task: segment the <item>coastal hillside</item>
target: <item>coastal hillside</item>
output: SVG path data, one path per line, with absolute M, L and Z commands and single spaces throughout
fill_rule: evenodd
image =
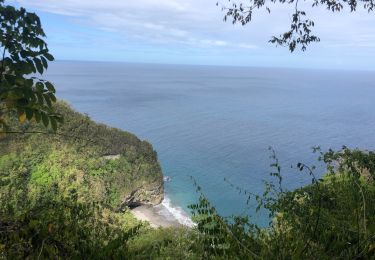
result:
M 57 102 L 56 111 L 64 116 L 64 122 L 56 134 L 31 121 L 21 124 L 14 119 L 9 125 L 11 132 L 0 140 L 0 162 L 1 180 L 12 179 L 18 176 L 24 176 L 27 182 L 28 198 L 32 200 L 38 197 L 39 193 L 56 190 L 65 196 L 76 196 L 79 201 L 104 203 L 115 210 L 123 210 L 126 206 L 133 207 L 143 204 L 155 205 L 161 203 L 164 194 L 162 173 L 156 153 L 148 142 L 139 140 L 135 135 L 94 122 L 87 116 L 76 112 L 63 102 Z
M 55 104 L 56 112 L 63 116 L 64 122 L 55 132 L 37 124 L 32 120 L 20 123 L 15 113 L 7 117 L 8 129 L 7 134 L 1 136 L 0 143 L 0 259 L 48 259 L 57 257 L 65 259 L 102 259 L 147 258 L 160 255 L 189 256 L 191 252 L 187 245 L 191 242 L 192 231 L 181 226 L 163 229 L 153 229 L 148 222 L 140 222 L 128 210 L 141 205 L 156 205 L 162 202 L 164 195 L 163 177 L 156 153 L 148 142 L 139 140 L 135 135 L 94 122 L 87 116 L 76 112 L 66 103 L 60 101 Z

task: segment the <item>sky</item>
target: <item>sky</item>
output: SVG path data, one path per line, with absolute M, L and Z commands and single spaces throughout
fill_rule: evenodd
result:
M 47 43 L 52 54 L 59 60 L 105 61 L 151 63 L 245 66 L 313 68 L 322 69 L 342 69 L 375 70 L 375 12 L 369 13 L 363 10 L 352 13 L 347 9 L 340 13 L 334 14 L 322 7 L 311 9 L 311 0 L 307 0 L 302 4 L 310 18 L 315 21 L 314 33 L 321 38 L 321 42 L 311 45 L 306 52 L 298 51 L 291 54 L 287 48 L 277 47 L 268 42 L 273 35 L 278 35 L 288 30 L 294 6 L 271 4 L 271 15 L 263 9 L 256 10 L 252 22 L 245 26 L 237 25 L 223 21 L 224 14 L 220 7 L 224 4 L 228 4 L 228 0 L 219 0 L 219 6 L 216 5 L 217 0 L 65 0 L 10 0 L 5 2 L 22 6 L 38 14 L 41 18 L 43 27 L 47 35 Z

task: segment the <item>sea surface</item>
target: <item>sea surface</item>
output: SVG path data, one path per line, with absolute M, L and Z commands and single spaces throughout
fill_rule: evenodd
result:
M 204 193 L 223 215 L 250 214 L 259 224 L 267 221 L 262 214 L 255 214 L 255 202 L 246 203 L 247 197 L 237 191 L 237 186 L 258 194 L 264 191 L 263 180 L 270 180 L 271 163 L 269 147 L 274 149 L 282 167 L 283 187 L 291 189 L 310 183 L 310 176 L 290 167 L 300 162 L 319 167 L 316 174 L 321 175 L 325 170 L 317 160 L 318 155 L 312 153 L 312 146 L 320 146 L 324 151 L 330 148 L 339 149 L 343 144 L 352 148 L 375 149 L 375 72 L 288 69 L 199 66 L 80 62 L 54 62 L 45 76 L 55 84 L 58 97 L 67 101 L 78 111 L 88 114 L 92 119 L 133 133 L 151 142 L 158 154 L 166 180 L 166 192 L 167 200 L 163 202 L 173 215 L 183 221 L 189 210 L 188 205 L 198 201 L 193 179 L 201 186 Z

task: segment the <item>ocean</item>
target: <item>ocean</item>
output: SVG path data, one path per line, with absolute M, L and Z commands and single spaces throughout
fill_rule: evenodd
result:
M 255 214 L 255 202 L 246 203 L 247 197 L 234 187 L 240 187 L 260 195 L 264 190 L 263 180 L 273 180 L 269 175 L 271 162 L 269 147 L 274 149 L 281 165 L 285 188 L 292 189 L 309 183 L 310 177 L 290 167 L 300 162 L 317 166 L 317 175 L 324 174 L 324 168 L 317 160 L 318 155 L 312 153 L 312 146 L 320 146 L 323 150 L 338 149 L 344 145 L 352 148 L 375 149 L 375 73 L 362 71 L 313 70 L 293 69 L 228 67 L 85 62 L 56 62 L 51 65 L 45 77 L 55 84 L 58 98 L 65 100 L 80 112 L 88 114 L 93 120 L 134 133 L 140 138 L 150 141 L 157 152 L 165 177 L 166 199 L 163 203 L 172 215 L 185 222 L 189 204 L 196 203 L 198 198 L 193 179 L 201 186 L 203 192 L 223 216 L 250 214 L 257 223 L 263 224 L 268 220 L 261 214 Z

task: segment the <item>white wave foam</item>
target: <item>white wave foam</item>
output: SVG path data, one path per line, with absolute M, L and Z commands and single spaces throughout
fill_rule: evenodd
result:
M 169 176 L 164 176 L 163 178 L 164 182 L 169 182 L 173 179 Z
M 161 205 L 167 210 L 169 214 L 173 216 L 180 224 L 190 227 L 192 227 L 196 226 L 196 225 L 188 215 L 181 207 L 177 206 L 173 206 L 170 199 L 166 196 L 165 197 Z

